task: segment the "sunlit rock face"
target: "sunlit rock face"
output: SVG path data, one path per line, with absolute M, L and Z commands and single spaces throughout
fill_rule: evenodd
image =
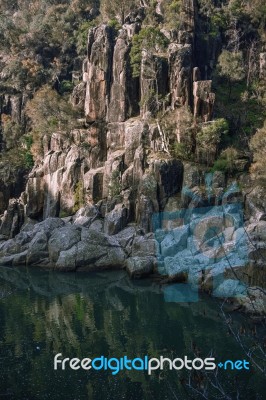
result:
M 195 258 L 199 266 L 194 275 L 202 274 L 202 286 L 209 289 L 213 277 L 209 269 L 202 266 L 204 258 L 199 248 L 191 255 L 191 229 L 199 219 L 198 209 L 206 207 L 223 207 L 216 216 L 218 221 L 232 203 L 242 204 L 245 212 L 244 221 L 251 236 L 259 247 L 257 251 L 241 244 L 240 252 L 246 251 L 251 267 L 263 264 L 261 255 L 265 253 L 264 239 L 260 240 L 266 213 L 265 190 L 259 186 L 249 191 L 251 184 L 243 182 L 244 189 L 227 190 L 231 183 L 223 172 L 215 171 L 211 179 L 206 178 L 207 169 L 192 162 L 181 162 L 176 155 L 174 145 L 188 138 L 188 130 L 182 125 L 186 111 L 190 116 L 190 128 L 212 121 L 215 98 L 212 88 L 212 69 L 218 44 L 213 39 L 208 49 L 203 48 L 196 27 L 200 18 L 195 0 L 184 1 L 179 29 L 163 28 L 160 32 L 167 40 L 165 49 L 143 47 L 140 52 L 139 76 L 133 77 L 131 54 L 134 35 L 140 32 L 145 15 L 145 7 L 135 11 L 126 16 L 124 25 L 117 30 L 105 23 L 89 30 L 86 55 L 71 97 L 73 106 L 84 112 L 82 123 L 68 133 L 59 130 L 42 138 L 44 157 L 29 173 L 26 184 L 8 183 L 11 171 L 0 172 L 0 208 L 2 213 L 0 231 L 0 263 L 11 265 L 23 264 L 44 266 L 61 270 L 75 270 L 99 268 L 126 268 L 131 277 L 138 278 L 158 271 L 173 279 L 187 279 Z M 27 98 L 20 94 L 0 96 L 0 112 L 8 114 L 13 122 L 22 123 L 25 119 L 24 106 Z M 230 247 L 240 226 L 225 226 L 224 236 Z M 214 253 L 209 264 L 215 265 L 215 276 L 221 276 L 225 271 Z M 199 226 L 207 231 L 212 227 L 213 217 L 206 212 L 205 222 Z M 265 77 L 265 53 L 260 53 L 260 75 Z M 158 232 L 154 232 L 154 215 L 159 215 L 162 220 Z M 163 1 L 157 3 L 158 18 L 164 18 Z M 239 174 L 246 170 L 246 159 L 239 159 Z M 167 220 L 164 216 L 173 212 L 182 212 L 178 218 Z M 210 238 L 202 237 L 203 249 Z M 237 268 L 242 259 L 233 258 Z M 232 286 L 230 280 L 224 290 Z M 197 242 L 201 235 L 197 230 Z M 228 281 L 233 277 L 228 272 Z M 9 143 L 4 136 L 3 142 Z

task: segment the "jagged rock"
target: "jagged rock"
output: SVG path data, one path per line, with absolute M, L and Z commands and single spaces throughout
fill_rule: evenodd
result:
M 85 82 L 81 82 L 77 85 L 76 85 L 72 93 L 71 98 L 71 102 L 73 106 L 79 108 L 79 109 L 83 109 L 85 100 L 86 92 L 86 84 Z
M 15 237 L 19 232 L 24 222 L 24 209 L 23 205 L 20 201 L 15 199 L 10 199 L 8 207 L 4 214 L 2 218 L 0 229 L 0 238 L 3 239 L 7 239 Z
M 61 251 L 64 251 L 69 249 L 79 242 L 81 238 L 81 227 L 77 226 L 69 225 L 68 226 L 64 226 L 53 231 L 49 240 L 48 247 L 49 254 L 49 258 L 51 262 L 56 262 L 58 258 Z
M 194 118 L 201 118 L 202 121 L 207 122 L 212 119 L 213 110 L 215 98 L 215 94 L 211 92 L 212 81 L 208 80 L 204 81 L 197 81 L 193 83 L 194 108 Z
M 129 53 L 130 49 L 130 44 L 128 40 L 127 33 L 125 30 L 121 30 L 115 44 L 113 58 L 112 83 L 110 97 L 110 102 L 108 114 L 108 121 L 113 122 L 117 122 L 124 121 L 133 115 L 138 111 L 137 80 L 131 77 L 131 73 Z
M 213 174 L 212 179 L 212 187 L 213 189 L 220 188 L 224 188 L 225 186 L 225 174 L 223 172 L 219 171 L 215 171 Z
M 48 238 L 46 233 L 42 230 L 38 230 L 38 231 L 35 236 L 31 241 L 29 245 L 29 249 L 27 253 L 26 261 L 27 265 L 41 265 L 44 261 L 48 263 Z
M 33 233 L 36 234 L 40 231 L 43 231 L 48 237 L 49 238 L 55 229 L 63 227 L 65 224 L 63 220 L 59 218 L 48 218 L 43 221 L 39 223 L 34 225 L 33 229 Z
M 55 266 L 56 270 L 63 271 L 75 271 L 77 267 L 76 266 L 76 261 L 77 257 L 78 247 L 79 246 L 75 245 L 74 246 L 67 250 L 65 250 L 61 251 L 59 257 L 56 262 Z
M 133 162 L 135 158 L 137 149 L 143 144 L 144 144 L 144 138 L 148 136 L 147 134 L 148 132 L 148 126 L 141 121 L 139 120 L 130 120 L 125 123 L 125 137 L 124 141 L 125 153 L 125 163 L 128 168 L 132 162 L 133 164 Z
M 117 239 L 120 245 L 127 254 L 128 256 L 132 251 L 132 244 L 135 237 L 137 233 L 137 229 L 136 226 L 129 226 L 121 231 L 117 234 L 115 235 L 116 241 Z
M 264 290 L 260 288 L 256 287 L 249 287 L 247 290 L 247 295 L 245 296 L 239 296 L 233 300 L 236 303 L 238 310 L 240 305 L 242 310 L 249 314 L 265 316 L 266 310 L 266 295 Z
M 121 204 L 117 204 L 113 210 L 105 215 L 104 226 L 104 232 L 109 235 L 114 235 L 116 234 L 126 227 L 128 220 L 128 209 L 126 208 Z
M 120 247 L 119 243 L 115 237 L 109 237 L 106 235 L 97 231 L 93 231 L 86 228 L 82 228 L 81 239 L 77 246 L 78 248 L 76 262 L 76 267 L 85 269 L 110 268 L 122 268 L 124 264 L 125 260 L 125 255 L 124 251 Z
M 84 177 L 84 186 L 87 193 L 88 193 L 91 200 L 96 203 L 104 197 L 104 181 L 103 183 L 104 175 L 104 167 L 101 167 L 96 169 L 92 169 L 85 174 Z
M 155 257 L 157 254 L 156 244 L 157 246 L 156 240 L 147 238 L 147 236 L 136 236 L 133 241 L 132 246 L 132 257 L 140 257 L 151 256 Z
M 190 163 L 184 163 L 184 168 L 183 183 L 183 187 L 192 188 L 198 186 L 200 186 L 203 181 L 204 178 L 203 177 L 202 171 L 200 171 L 197 165 L 194 165 Z
M 188 106 L 191 102 L 191 88 L 192 84 L 191 80 L 192 70 L 192 49 L 191 45 L 182 45 L 173 43 L 169 47 L 169 81 L 171 97 L 171 105 L 173 109 L 177 106 L 182 105 L 186 105 Z
M 133 184 L 133 165 L 132 165 L 123 173 L 122 178 L 122 183 L 121 181 L 122 186 L 122 189 L 125 190 L 131 188 L 132 188 Z
M 146 196 L 141 194 L 137 201 L 136 210 L 137 220 L 137 224 L 142 228 L 145 233 L 151 232 L 153 229 L 153 224 L 152 220 L 154 213 L 158 212 L 158 204 L 156 208 L 156 206 L 152 200 Z
M 26 264 L 27 256 L 27 251 L 25 251 L 18 254 L 15 254 L 12 262 L 12 266 L 19 266 L 24 265 Z
M 152 165 L 152 169 L 158 184 L 158 198 L 160 207 L 163 208 L 167 202 L 168 198 L 176 194 L 181 191 L 182 187 L 183 177 L 183 165 L 181 161 L 172 159 L 167 160 L 156 160 Z
M 103 220 L 96 220 L 90 224 L 89 228 L 92 230 L 99 231 L 99 232 L 103 232 L 104 228 L 104 224 Z
M 109 123 L 108 125 L 107 138 L 107 143 L 108 155 L 113 152 L 117 150 L 120 150 L 124 147 L 125 143 L 125 137 L 124 139 L 125 133 L 125 123 L 117 122 L 113 123 Z
M 40 177 L 29 177 L 26 189 L 27 197 L 26 211 L 26 215 L 30 218 L 36 218 L 41 217 L 43 213 L 44 195 L 44 188 L 45 184 L 44 180 Z
M 239 281 L 234 279 L 225 279 L 219 286 L 215 288 L 214 293 L 213 291 L 214 296 L 219 297 L 227 298 L 228 297 L 234 297 L 245 296 L 246 294 L 247 289 L 245 285 Z
M 99 215 L 99 211 L 97 207 L 93 205 L 86 205 L 86 206 L 78 210 L 78 211 L 73 218 L 73 223 L 77 225 L 79 225 L 88 226 L 92 224 Z
M 179 227 L 174 229 L 166 235 L 164 239 L 161 243 L 161 253 L 163 257 L 174 257 L 180 252 L 184 250 L 187 246 L 187 242 L 189 235 L 189 227 L 187 226 L 183 226 L 185 227 Z
M 108 110 L 108 106 L 110 95 L 110 87 L 112 68 L 112 63 L 113 49 L 114 45 L 112 28 L 106 25 L 101 25 L 101 26 L 91 29 L 89 33 L 88 42 L 88 57 L 84 79 L 86 83 L 85 115 L 87 120 L 92 122 L 98 120 L 102 120 L 106 117 Z
M 148 275 L 152 273 L 154 270 L 156 262 L 156 259 L 153 257 L 131 257 L 127 259 L 126 264 L 126 269 L 132 279 L 133 278 L 138 279 Z
M 246 203 L 246 208 L 247 216 L 249 216 L 252 221 L 266 220 L 266 205 L 265 188 L 262 186 L 258 186 L 258 185 L 249 190 L 245 198 L 246 200 L 245 205 Z
M 159 101 L 159 97 L 164 97 L 168 92 L 168 64 L 166 58 L 160 57 L 156 55 L 150 54 L 145 50 L 142 51 L 141 72 L 141 80 L 140 78 L 141 86 L 141 115 L 145 116 L 149 114 L 153 116 L 159 111 L 161 105 Z

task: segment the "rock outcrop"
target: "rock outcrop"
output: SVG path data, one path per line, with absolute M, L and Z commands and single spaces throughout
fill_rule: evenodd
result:
M 209 73 L 213 60 L 208 59 L 204 65 L 196 45 L 200 43 L 195 31 L 198 20 L 197 1 L 183 1 L 179 29 L 161 29 L 160 34 L 166 36 L 167 49 L 161 50 L 155 47 L 141 49 L 139 62 L 140 76 L 133 78 L 130 53 L 133 44 L 132 37 L 140 31 L 145 15 L 145 6 L 129 14 L 118 31 L 109 25 L 104 24 L 91 29 L 88 36 L 87 55 L 82 67 L 83 79 L 79 81 L 79 73 L 74 74 L 76 86 L 71 97 L 73 106 L 84 111 L 83 127 L 69 132 L 58 131 L 43 137 L 44 158 L 30 171 L 26 184 L 7 190 L 0 176 L 0 207 L 2 211 L 0 231 L 0 263 L 8 265 L 35 265 L 71 271 L 110 268 L 126 268 L 131 277 L 138 278 L 155 272 L 174 280 L 187 280 L 196 286 L 213 290 L 218 296 L 245 292 L 246 288 L 231 281 L 238 275 L 246 282 L 242 270 L 248 264 L 251 269 L 248 276 L 263 265 L 262 259 L 265 249 L 263 233 L 266 209 L 263 193 L 259 187 L 242 193 L 222 172 L 216 172 L 210 177 L 205 168 L 182 162 L 175 157 L 174 146 L 186 139 L 187 129 L 180 132 L 183 113 L 187 111 L 191 119 L 190 129 L 212 119 L 215 98 Z M 17 94 L 0 98 L 0 113 L 8 115 L 14 123 L 23 124 L 25 96 Z M 260 55 L 260 75 L 265 73 L 265 53 Z M 163 3 L 158 1 L 157 18 L 163 18 Z M 223 241 L 227 258 L 222 257 L 219 240 Z M 8 147 L 8 139 L 2 136 L 2 142 Z M 239 167 L 240 174 L 246 169 Z

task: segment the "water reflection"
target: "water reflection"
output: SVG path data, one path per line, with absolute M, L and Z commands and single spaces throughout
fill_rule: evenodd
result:
M 12 269 L 0 267 L 0 347 L 1 353 L 0 398 L 20 400 L 33 399 L 109 400 L 124 399 L 130 400 L 155 399 L 195 399 L 203 397 L 188 389 L 188 371 L 166 371 L 155 373 L 150 377 L 145 373 L 137 371 L 124 371 L 113 377 L 110 372 L 72 371 L 53 371 L 53 356 L 60 352 L 66 357 L 94 357 L 102 355 L 109 357 L 119 357 L 126 355 L 131 358 L 142 357 L 147 354 L 152 357 L 164 356 L 175 357 L 197 354 L 204 358 L 212 351 L 217 357 L 230 358 L 246 358 L 241 348 L 229 333 L 216 301 L 202 298 L 198 303 L 165 303 L 164 296 L 171 298 L 171 287 L 167 288 L 164 294 L 159 286 L 148 281 L 131 282 L 123 272 L 116 272 L 96 274 L 62 274 L 40 270 Z M 221 382 L 233 400 L 236 396 L 236 387 L 242 392 L 243 399 L 263 399 L 263 380 L 260 374 L 253 370 L 249 371 L 221 375 Z M 231 323 L 239 331 L 244 324 L 243 340 L 249 341 L 251 346 L 258 341 L 252 334 L 253 325 L 248 323 L 244 317 L 235 314 Z M 200 389 L 203 384 L 199 376 L 193 376 L 193 383 Z M 217 392 L 213 389 L 209 394 L 209 398 L 217 398 Z

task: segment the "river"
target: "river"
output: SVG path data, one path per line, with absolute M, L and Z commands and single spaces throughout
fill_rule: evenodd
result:
M 165 289 L 150 280 L 130 281 L 124 272 L 116 271 L 91 274 L 79 273 L 62 273 L 33 269 L 0 267 L 0 399 L 29 400 L 84 400 L 114 400 L 118 399 L 135 400 L 202 399 L 206 387 L 207 399 L 231 399 L 264 400 L 265 381 L 259 369 L 251 362 L 249 370 L 225 371 L 221 369 L 205 373 L 201 371 L 173 370 L 153 371 L 149 376 L 147 371 L 125 370 L 113 375 L 111 370 L 92 371 L 65 369 L 54 370 L 54 356 L 59 352 L 64 357 L 76 358 L 111 357 L 158 357 L 181 358 L 185 356 L 203 358 L 213 356 L 217 361 L 247 359 L 246 349 L 252 349 L 255 362 L 262 366 L 259 347 L 263 345 L 263 326 L 239 313 L 221 310 L 221 301 L 201 294 L 196 302 L 174 302 L 171 296 L 171 286 Z

